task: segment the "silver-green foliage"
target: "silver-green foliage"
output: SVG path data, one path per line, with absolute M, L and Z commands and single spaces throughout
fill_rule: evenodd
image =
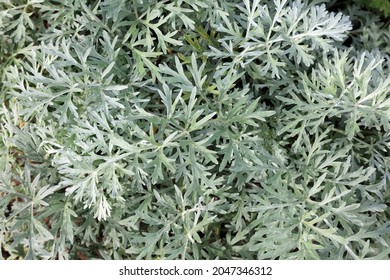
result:
M 390 80 L 389 37 L 376 20 L 376 25 L 354 30 L 351 48 L 342 45 L 352 28 L 351 19 L 341 13 L 329 12 L 321 1 L 259 0 L 232 1 L 186 0 L 169 1 L 141 0 L 57 1 L 35 0 L 0 0 L 0 96 L 2 103 L 0 110 L 0 246 L 3 258 L 70 259 L 78 258 L 135 259 L 336 259 L 390 258 L 389 194 L 390 178 Z M 354 11 L 352 19 L 364 22 L 371 15 Z

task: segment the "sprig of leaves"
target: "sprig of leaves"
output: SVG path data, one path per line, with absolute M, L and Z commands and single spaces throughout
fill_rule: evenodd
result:
M 74 259 L 81 258 L 130 259 L 387 259 L 390 253 L 389 194 L 389 83 L 388 37 L 380 20 L 368 26 L 371 14 L 351 7 L 343 12 L 329 12 L 322 1 L 259 0 L 231 1 L 188 0 L 178 1 L 41 1 L 0 1 L 0 74 L 2 78 L 0 120 L 0 257 L 11 259 Z M 347 12 L 363 25 L 353 30 Z M 345 40 L 350 35 L 351 48 Z

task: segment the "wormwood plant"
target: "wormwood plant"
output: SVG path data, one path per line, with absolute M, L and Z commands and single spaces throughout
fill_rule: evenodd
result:
M 387 17 L 390 16 L 390 1 L 388 0 L 370 0 L 372 1 L 364 0 L 357 0 L 356 2 L 361 5 L 365 7 L 367 7 L 375 11 L 378 11 Z
M 390 69 L 389 30 L 373 15 L 354 6 L 342 12 L 330 12 L 323 1 L 257 0 L 162 0 L 64 0 L 0 0 L 0 96 L 1 100 L 0 183 L 0 257 L 8 259 L 75 259 L 79 258 L 134 259 L 388 259 L 390 252 L 389 192 L 390 172 Z

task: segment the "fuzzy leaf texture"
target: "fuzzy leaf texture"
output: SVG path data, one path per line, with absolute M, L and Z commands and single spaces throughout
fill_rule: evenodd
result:
M 390 255 L 390 169 L 390 40 L 387 24 L 358 6 L 336 5 L 331 1 L 277 0 L 213 1 L 209 0 L 149 1 L 108 0 L 92 1 L 0 0 L 0 247 L 2 259 L 352 259 L 388 259 Z

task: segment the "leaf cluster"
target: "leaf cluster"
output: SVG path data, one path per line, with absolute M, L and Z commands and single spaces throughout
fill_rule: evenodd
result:
M 189 0 L 106 0 L 92 1 L 0 0 L 0 122 L 0 258 L 12 259 L 367 259 L 388 259 L 390 239 L 389 205 L 390 167 L 390 61 L 388 28 L 376 17 L 369 26 L 373 14 L 351 5 L 341 12 L 330 12 L 324 1 L 256 0 L 233 1 Z

